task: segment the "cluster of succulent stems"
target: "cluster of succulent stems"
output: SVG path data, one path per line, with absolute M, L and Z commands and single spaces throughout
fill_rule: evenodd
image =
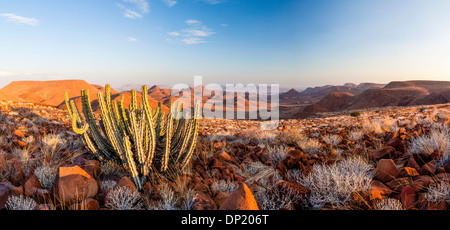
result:
M 98 120 L 92 108 L 88 90 L 81 90 L 82 113 L 77 107 L 74 100 L 69 100 L 69 95 L 65 92 L 65 100 L 74 132 L 80 135 L 87 149 L 100 161 L 112 161 L 121 165 L 129 172 L 133 181 L 138 189 L 142 190 L 145 183 L 149 180 L 154 180 L 157 175 L 173 176 L 182 173 L 188 164 L 195 150 L 198 133 L 198 121 L 200 109 L 199 103 L 195 103 L 194 116 L 189 118 L 187 112 L 183 112 L 180 104 L 171 104 L 171 112 L 166 115 L 161 108 L 161 101 L 156 108 L 152 109 L 148 102 L 148 86 L 142 86 L 142 102 L 138 103 L 136 90 L 132 90 L 131 102 L 128 107 L 124 106 L 124 97 L 119 101 L 111 100 L 111 85 L 105 85 L 105 98 L 102 93 L 98 93 L 98 100 L 100 112 Z

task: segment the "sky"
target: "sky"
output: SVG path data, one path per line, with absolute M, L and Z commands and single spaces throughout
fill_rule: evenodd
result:
M 95 0 L 0 0 L 0 88 L 14 80 L 45 80 L 82 79 L 94 84 L 104 85 L 108 83 L 117 88 L 126 84 L 171 85 L 180 83 L 192 85 L 195 76 L 202 76 L 204 84 L 214 83 L 221 84 L 278 84 L 282 87 L 302 89 L 319 85 L 369 82 L 386 83 L 396 80 L 450 80 L 450 0 L 375 0 L 371 1 L 351 0 Z

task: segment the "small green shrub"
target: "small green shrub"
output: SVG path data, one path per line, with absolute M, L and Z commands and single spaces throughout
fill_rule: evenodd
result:
M 350 116 L 355 117 L 359 117 L 361 114 L 361 112 L 357 111 L 353 111 L 355 112 L 351 112 L 350 115 Z

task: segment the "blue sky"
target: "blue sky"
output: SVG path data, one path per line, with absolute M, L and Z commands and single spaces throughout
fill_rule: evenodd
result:
M 111 83 L 115 88 L 128 83 L 172 85 L 178 83 L 192 84 L 194 75 L 203 76 L 204 83 L 256 83 L 275 83 L 287 88 L 302 88 L 319 85 L 369 82 L 386 83 L 393 80 L 450 80 L 450 0 L 398 0 L 392 1 L 382 0 L 372 1 L 350 0 L 95 0 L 16 0 L 12 1 L 0 0 L 0 88 L 13 80 L 83 79 L 96 84 Z

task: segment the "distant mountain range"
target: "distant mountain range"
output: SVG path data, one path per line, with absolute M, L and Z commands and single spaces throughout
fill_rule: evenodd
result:
M 345 110 L 353 110 L 378 107 L 424 105 L 450 103 L 450 81 L 394 81 L 386 85 L 373 83 L 362 83 L 357 85 L 350 83 L 338 86 L 330 85 L 308 88 L 300 92 L 295 89 L 286 90 L 280 94 L 280 118 L 287 119 L 307 118 L 321 112 L 333 112 Z M 80 91 L 88 88 L 94 110 L 98 110 L 98 93 L 104 93 L 104 86 L 90 84 L 83 80 L 61 80 L 59 81 L 15 81 L 0 89 L 0 100 L 4 100 L 52 105 L 61 108 L 65 109 L 64 92 L 68 92 L 71 99 L 75 100 L 76 104 L 81 108 Z M 155 85 L 149 88 L 149 102 L 152 107 L 156 107 L 161 101 L 163 110 L 167 112 L 171 103 L 181 96 L 171 96 L 171 89 Z M 123 96 L 126 106 L 131 100 L 131 88 L 140 91 L 141 86 L 129 85 L 118 90 L 111 89 L 112 100 L 120 100 Z M 239 108 L 250 108 L 264 102 L 249 102 L 250 94 L 234 95 L 235 105 Z M 214 96 L 207 92 L 202 99 L 212 101 Z M 223 104 L 226 100 L 226 92 L 223 92 Z M 138 92 L 138 100 L 140 100 L 140 92 Z M 190 87 L 191 93 L 195 89 Z M 207 90 L 203 86 L 201 90 Z M 225 108 L 213 108 L 221 110 Z M 185 103 L 190 101 L 186 98 Z

